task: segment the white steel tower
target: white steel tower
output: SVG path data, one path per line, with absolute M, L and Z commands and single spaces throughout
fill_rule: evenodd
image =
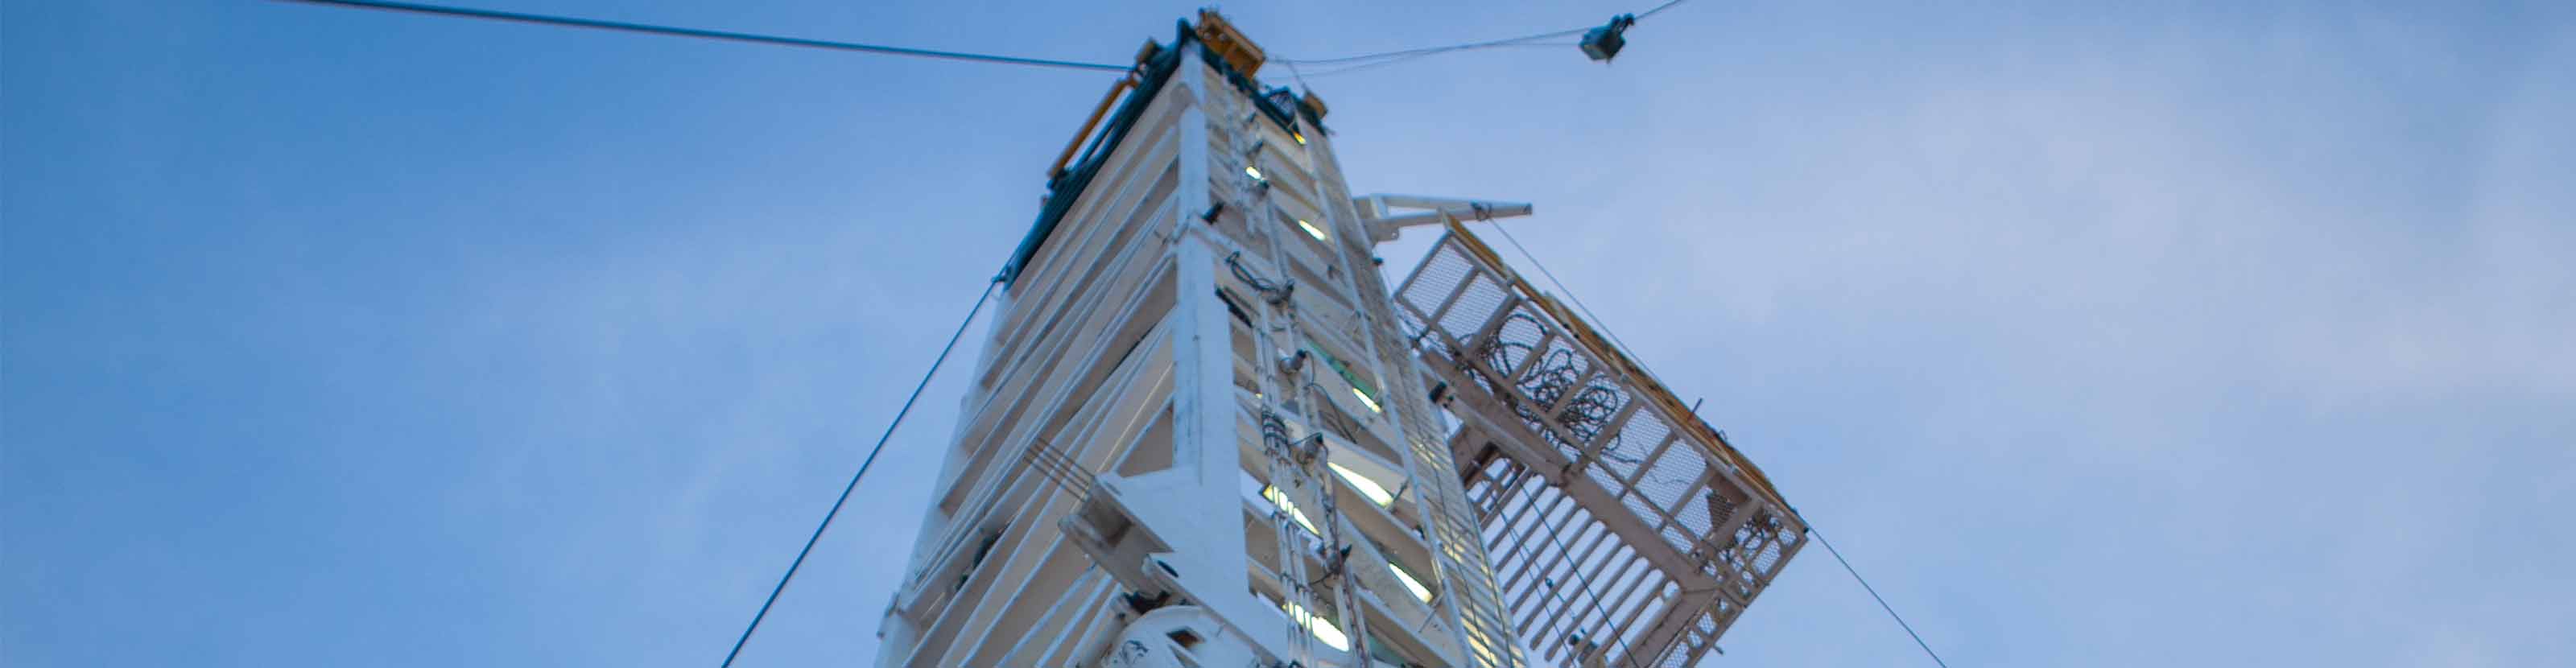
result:
M 1002 276 L 1006 289 L 904 580 L 881 623 L 879 667 L 1349 667 L 1690 666 L 1803 544 L 1803 525 L 1762 474 L 1616 346 L 1517 277 L 1458 222 L 1529 213 L 1528 205 L 1385 195 L 1353 197 L 1340 177 L 1319 99 L 1257 82 L 1263 52 L 1210 11 L 1167 44 L 1149 43 L 1049 176 L 1050 197 Z M 1391 294 L 1371 250 L 1409 226 L 1442 231 L 1435 253 Z

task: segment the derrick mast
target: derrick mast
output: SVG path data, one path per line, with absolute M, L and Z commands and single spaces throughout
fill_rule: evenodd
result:
M 1801 544 L 1799 522 L 1763 476 L 1624 353 L 1515 276 L 1458 221 L 1529 213 L 1528 205 L 1403 196 L 1354 197 L 1341 177 L 1319 98 L 1258 82 L 1264 52 L 1211 11 L 1164 43 L 1149 43 L 1048 175 L 1049 197 L 1001 276 L 1005 291 L 904 579 L 880 626 L 880 667 L 1015 666 L 1686 666 L 1699 659 Z M 1433 256 L 1394 292 L 1379 274 L 1372 246 L 1414 226 L 1445 233 Z

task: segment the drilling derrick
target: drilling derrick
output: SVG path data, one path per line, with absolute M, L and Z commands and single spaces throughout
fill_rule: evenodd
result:
M 1319 98 L 1258 83 L 1264 52 L 1211 11 L 1164 43 L 1149 43 L 1048 173 L 1049 197 L 1003 273 L 1004 292 L 907 571 L 881 626 L 881 668 L 1278 666 L 1347 667 L 1691 666 L 1802 545 L 1803 526 L 1765 477 L 1622 350 L 1514 274 L 1458 222 L 1530 213 L 1527 204 L 1349 193 L 1335 159 Z M 1379 273 L 1372 247 L 1411 227 L 1443 232 L 1433 254 L 1393 292 Z

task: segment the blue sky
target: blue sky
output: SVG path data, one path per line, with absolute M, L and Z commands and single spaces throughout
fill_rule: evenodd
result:
M 1354 189 L 1534 201 L 1540 215 L 1509 224 L 1608 324 L 1766 468 L 1955 666 L 2167 665 L 2532 666 L 2576 656 L 2576 347 L 2576 12 L 2546 4 L 2079 4 L 1688 3 L 1639 25 L 1615 66 L 1554 50 L 1487 50 L 1317 80 Z M 9 2 L 0 16 L 0 663 L 10 666 L 309 665 L 713 665 L 959 316 L 1032 219 L 1044 169 L 1112 76 L 641 37 L 254 2 Z M 512 0 L 487 7 L 1115 63 L 1195 4 L 1004 3 L 935 8 L 798 0 L 736 2 Z M 745 655 L 743 665 L 864 665 L 961 388 L 943 376 Z M 1321 0 L 1225 7 L 1274 55 L 1314 58 L 1597 24 L 1627 3 L 1401 5 Z M 1900 666 L 1926 663 L 1822 552 L 1809 552 L 1731 632 L 1715 665 Z M 1428 244 L 1416 235 L 1383 250 L 1400 267 Z

